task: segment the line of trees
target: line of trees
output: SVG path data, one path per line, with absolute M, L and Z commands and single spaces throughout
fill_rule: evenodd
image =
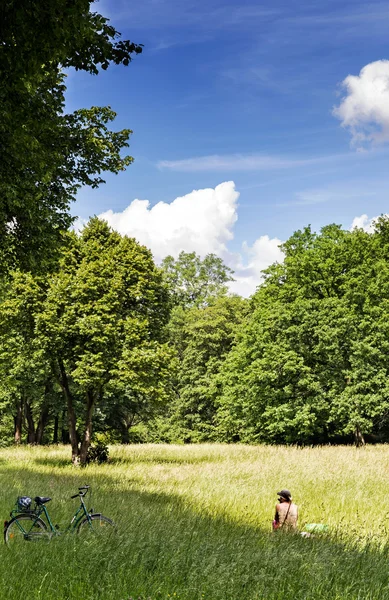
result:
M 71 442 L 73 462 L 85 462 L 93 432 L 112 442 L 182 442 L 219 441 L 253 443 L 320 443 L 352 440 L 361 445 L 366 434 L 386 441 L 389 433 L 389 219 L 380 218 L 372 234 L 359 229 L 350 232 L 332 224 L 316 234 L 309 228 L 296 232 L 283 246 L 285 262 L 272 265 L 265 273 L 265 280 L 249 300 L 227 293 L 232 273 L 214 254 L 202 260 L 194 253 L 182 252 L 178 259 L 168 256 L 160 267 L 155 265 L 150 251 L 132 239 L 112 231 L 106 223 L 94 217 L 80 234 L 68 233 L 55 269 L 45 275 L 15 270 L 3 281 L 0 302 L 0 433 L 3 443 L 32 443 Z
M 172 312 L 170 340 L 179 357 L 176 394 L 171 404 L 169 418 L 165 420 L 164 440 L 203 441 L 207 440 L 254 443 L 296 443 L 303 444 L 354 441 L 358 445 L 364 444 L 366 439 L 386 441 L 389 437 L 389 219 L 383 216 L 376 223 L 372 234 L 359 229 L 347 231 L 336 225 L 328 225 L 317 234 L 308 227 L 297 232 L 283 244 L 284 262 L 272 265 L 265 273 L 265 279 L 249 301 L 226 295 L 222 287 L 206 305 L 193 306 L 182 304 Z M 155 440 L 159 439 L 160 431 L 157 427 Z
M 240 332 L 236 343 L 220 371 L 221 390 L 218 426 L 225 440 L 260 441 L 275 443 L 306 443 L 323 442 L 353 435 L 357 444 L 364 443 L 364 435 L 369 433 L 388 440 L 389 409 L 389 220 L 381 217 L 376 224 L 374 233 L 370 234 L 362 230 L 346 231 L 335 225 L 324 227 L 319 235 L 307 228 L 294 234 L 283 246 L 285 261 L 269 268 L 264 282 L 252 299 L 249 317 Z
M 58 441 L 58 427 L 61 422 L 62 441 L 70 441 L 73 462 L 85 463 L 92 435 L 93 413 L 97 413 L 106 428 L 123 431 L 126 435 L 137 412 L 146 415 L 166 399 L 169 388 L 169 371 L 173 355 L 163 338 L 169 312 L 169 299 L 161 271 L 155 267 L 150 251 L 133 240 L 111 231 L 105 222 L 93 218 L 80 236 L 70 232 L 57 269 L 46 276 L 34 276 L 30 273 L 13 272 L 4 290 L 0 311 L 0 396 L 2 403 L 2 426 L 9 430 L 11 417 L 14 422 L 14 442 L 21 443 L 24 423 L 27 430 L 26 442 L 42 444 L 49 421 L 53 421 L 52 441 Z

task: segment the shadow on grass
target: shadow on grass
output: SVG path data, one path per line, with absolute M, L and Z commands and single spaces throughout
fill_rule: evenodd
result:
M 55 458 L 57 457 L 43 457 L 45 458 L 40 457 L 34 458 L 34 463 L 38 465 L 55 467 L 56 468 L 69 468 L 70 460 L 70 454 L 69 457 L 65 458 L 61 457 Z
M 113 537 L 97 544 L 73 537 L 70 544 L 62 537 L 43 548 L 36 544 L 15 556 L 4 554 L 1 569 L 7 571 L 16 561 L 22 574 L 28 560 L 35 566 L 26 579 L 21 575 L 13 581 L 12 589 L 0 586 L 0 596 L 12 600 L 22 597 L 63 600 L 83 599 L 126 600 L 131 597 L 136 598 L 195 600 L 370 600 L 389 598 L 388 550 L 366 546 L 362 551 L 347 542 L 329 538 L 304 539 L 297 535 L 273 534 L 262 529 L 238 524 L 226 518 L 197 511 L 178 496 L 125 489 L 119 475 L 109 474 L 109 466 L 89 474 L 87 469 L 56 473 L 39 473 L 29 465 L 24 471 L 8 467 L 5 500 L 12 505 L 20 490 L 21 481 L 26 494 L 39 493 L 54 497 L 49 509 L 53 517 L 69 515 L 73 507 L 65 501 L 85 479 L 93 486 L 95 507 L 116 521 L 117 529 Z M 8 582 L 4 572 L 1 581 Z
M 177 450 L 171 454 L 164 449 L 162 453 L 156 450 L 154 454 L 139 452 L 133 446 L 129 447 L 131 450 L 118 456 L 110 456 L 108 463 L 114 465 L 139 464 L 143 463 L 148 464 L 172 464 L 185 465 L 220 462 L 223 458 L 218 454 L 199 454 L 199 456 L 190 456 L 188 452 L 183 451 L 182 456 L 177 456 Z M 53 456 L 39 457 L 34 458 L 34 463 L 39 465 L 56 467 L 61 468 L 69 467 L 70 461 L 70 450 L 68 457 L 57 457 Z M 184 445 L 182 448 L 186 448 Z
M 203 456 L 193 457 L 185 456 L 179 457 L 155 455 L 156 456 L 138 455 L 119 457 L 114 456 L 109 459 L 110 464 L 139 464 L 143 463 L 148 464 L 177 464 L 182 465 L 189 464 L 187 465 L 195 464 L 219 462 L 221 457 L 217 456 Z

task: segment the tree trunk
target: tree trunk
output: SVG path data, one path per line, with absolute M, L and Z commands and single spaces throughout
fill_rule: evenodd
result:
M 47 424 L 49 416 L 49 408 L 47 405 L 43 405 L 41 411 L 38 423 L 36 430 L 36 434 L 35 439 L 36 444 L 42 444 L 43 434 L 44 434 L 44 430 Z
M 357 425 L 354 432 L 355 443 L 356 447 L 360 447 L 365 445 L 365 442 L 364 437 L 358 425 Z
M 87 392 L 87 408 L 85 420 L 85 426 L 83 439 L 81 444 L 80 455 L 80 464 L 85 466 L 87 457 L 88 450 L 91 442 L 92 430 L 92 420 L 95 397 L 91 392 Z
M 135 414 L 130 417 L 127 417 L 123 416 L 120 421 L 121 425 L 121 432 L 122 444 L 129 444 L 130 442 L 129 434 L 130 430 L 134 423 L 135 418 Z
M 124 444 L 129 444 L 130 439 L 129 438 L 129 430 L 125 422 L 123 420 L 121 430 L 121 443 Z
M 35 427 L 32 412 L 31 406 L 29 402 L 25 402 L 25 415 L 27 422 L 27 426 L 28 430 L 27 435 L 27 443 L 30 444 L 35 444 L 36 440 L 35 431 Z
M 22 433 L 23 415 L 24 401 L 23 396 L 21 396 L 17 409 L 17 413 L 15 417 L 14 418 L 14 443 L 20 446 L 22 438 Z
M 46 380 L 44 395 L 43 404 L 42 404 L 38 423 L 35 435 L 37 444 L 41 445 L 42 443 L 45 428 L 49 419 L 50 413 L 50 394 L 53 388 L 53 383 L 51 377 Z
M 67 421 L 66 414 L 66 409 L 64 409 L 62 413 L 61 426 L 61 440 L 63 444 L 68 444 L 70 443 L 70 439 L 68 427 L 66 425 Z
M 58 444 L 58 439 L 59 423 L 59 419 L 58 415 L 55 415 L 54 422 L 53 440 L 52 443 L 54 444 Z
M 60 376 L 60 383 L 64 393 L 66 399 L 67 405 L 68 417 L 69 431 L 70 441 L 72 452 L 72 463 L 75 465 L 79 464 L 79 458 L 80 454 L 77 437 L 76 422 L 76 418 L 74 408 L 73 398 L 71 393 L 67 376 L 64 364 L 61 360 L 59 360 Z

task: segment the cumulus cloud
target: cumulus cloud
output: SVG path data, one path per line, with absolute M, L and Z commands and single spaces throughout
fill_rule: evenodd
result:
M 374 216 L 376 217 L 369 218 L 367 214 L 363 214 L 363 215 L 355 217 L 349 230 L 357 229 L 355 228 L 362 229 L 371 234 L 374 230 L 376 221 L 379 219 L 379 216 Z M 389 217 L 389 214 L 380 215 L 384 217 Z
M 352 136 L 352 145 L 359 149 L 363 149 L 368 145 L 382 144 L 389 141 L 389 60 L 381 60 L 371 63 L 362 68 L 359 75 L 350 75 L 341 83 L 347 92 L 339 106 L 333 109 L 333 114 L 341 120 L 342 126 L 348 129 Z
M 235 189 L 234 183 L 230 181 L 220 184 L 214 189 L 208 189 L 196 190 L 169 203 L 160 202 L 151 207 L 148 200 L 134 200 L 123 212 L 115 213 L 110 210 L 98 216 L 103 219 L 118 232 L 134 237 L 140 242 L 151 249 L 157 261 L 170 254 L 176 258 L 181 251 L 194 251 L 203 256 L 208 253 L 213 253 L 221 255 L 227 251 L 227 242 L 233 238 L 232 228 L 237 218 L 237 202 L 239 194 Z
M 363 214 L 363 215 L 355 217 L 351 225 L 350 230 L 357 229 L 362 229 L 370 233 L 373 231 L 374 227 L 374 222 L 377 217 L 371 218 L 369 218 L 367 214 Z
M 245 242 L 242 247 L 242 253 L 235 255 L 235 262 L 231 256 L 229 262 L 229 266 L 235 270 L 235 281 L 230 283 L 230 290 L 243 296 L 247 297 L 252 294 L 263 279 L 262 271 L 275 262 L 282 262 L 284 257 L 283 253 L 279 247 L 282 241 L 277 238 L 271 238 L 267 235 L 263 235 L 256 240 L 251 247 Z
M 194 251 L 202 257 L 209 253 L 214 253 L 223 259 L 225 263 L 235 271 L 235 282 L 231 282 L 231 291 L 246 296 L 252 294 L 261 281 L 261 270 L 277 260 L 282 260 L 282 254 L 277 246 L 282 242 L 276 238 L 272 239 L 265 235 L 260 237 L 250 246 L 244 243 L 240 252 L 234 253 L 229 250 L 228 244 L 233 238 L 233 229 L 238 216 L 237 212 L 239 193 L 235 190 L 235 185 L 232 181 L 223 183 L 213 188 L 196 190 L 184 196 L 177 198 L 170 203 L 160 202 L 151 207 L 148 200 L 134 200 L 121 212 L 114 213 L 112 209 L 98 216 L 103 219 L 118 232 L 134 237 L 141 243 L 150 248 L 158 263 L 169 254 L 175 257 L 182 251 L 190 252 Z

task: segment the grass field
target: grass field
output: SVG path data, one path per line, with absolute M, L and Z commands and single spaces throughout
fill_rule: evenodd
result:
M 84 482 L 93 486 L 93 507 L 117 522 L 116 533 L 102 542 L 92 536 L 80 540 L 75 536 L 61 536 L 48 543 L 26 543 L 21 548 L 11 549 L 1 545 L 0 600 L 125 600 L 138 598 L 156 600 L 244 600 L 389 599 L 389 506 L 387 499 L 389 472 L 389 446 L 376 446 L 358 450 L 350 447 L 328 447 L 311 449 L 209 445 L 184 446 L 138 445 L 111 448 L 111 464 L 77 469 L 69 465 L 70 449 L 65 447 L 5 449 L 0 451 L 1 514 L 5 520 L 18 495 L 47 495 L 53 498 L 48 507 L 55 523 L 66 523 L 78 501 L 69 499 Z M 300 526 L 310 522 L 325 522 L 331 527 L 329 536 L 304 539 L 297 535 L 270 533 L 277 491 L 282 487 L 290 487 L 300 510 Z

